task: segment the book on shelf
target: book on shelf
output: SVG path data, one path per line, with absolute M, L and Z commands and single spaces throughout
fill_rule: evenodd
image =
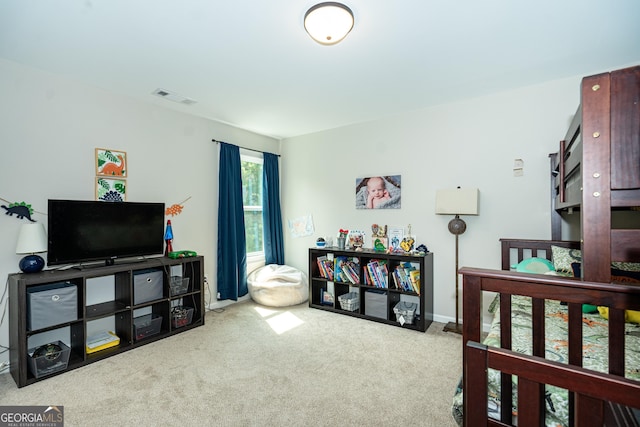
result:
M 373 284 L 370 273 L 367 267 L 366 266 L 363 270 L 363 276 L 364 284 L 368 286 L 373 286 Z
M 339 282 L 355 284 L 360 284 L 359 269 L 359 264 L 358 259 L 354 257 L 339 256 L 334 259 L 334 277 L 335 281 Z
M 376 286 L 375 278 L 371 269 L 370 264 L 368 262 L 363 270 L 366 278 L 365 283 L 370 286 Z
M 398 289 L 410 292 L 420 293 L 420 270 L 416 266 L 409 262 L 398 264 L 393 273 L 394 277 L 398 285 L 396 285 Z
M 371 281 L 371 285 L 380 288 L 388 288 L 388 271 L 386 263 L 386 260 L 381 260 L 373 259 L 368 262 L 366 267 L 366 271 Z
M 387 267 L 386 262 L 379 262 L 377 268 L 381 286 L 380 287 L 384 288 L 388 288 L 388 271 Z
M 334 273 L 333 268 L 333 260 L 329 260 L 326 256 L 321 256 L 317 258 L 317 262 L 320 276 L 333 282 Z
M 394 273 L 396 275 L 398 284 L 398 289 L 406 291 L 407 289 L 408 291 L 407 287 L 408 279 L 405 270 L 402 265 L 398 265 L 395 270 Z
M 416 269 L 412 270 L 411 269 L 409 276 L 413 290 L 415 293 L 420 294 L 420 271 Z
M 398 267 L 396 267 L 392 273 L 392 275 L 394 283 L 394 288 L 400 290 L 404 290 L 402 279 L 400 275 Z
M 333 294 L 329 293 L 322 288 L 320 290 L 320 301 L 322 305 L 329 305 L 333 306 L 334 304 L 334 298 Z

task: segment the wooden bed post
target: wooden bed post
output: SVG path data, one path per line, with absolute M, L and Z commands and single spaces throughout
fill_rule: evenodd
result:
M 464 276 L 463 281 L 464 296 L 463 301 L 463 317 L 464 321 L 462 325 L 463 341 L 463 385 L 464 389 L 463 400 L 463 407 L 468 408 L 469 397 L 484 392 L 486 397 L 486 381 L 484 385 L 478 384 L 466 374 L 472 370 L 467 368 L 467 342 L 470 341 L 480 342 L 482 326 L 481 312 L 482 302 L 481 281 L 480 277 Z M 474 417 L 469 418 L 470 413 L 465 409 L 464 413 L 465 425 L 469 427 L 473 426 Z M 486 399 L 482 410 L 486 412 Z
M 564 163 L 559 161 L 559 157 L 558 153 L 553 153 L 549 155 L 550 159 L 550 163 L 551 183 L 550 187 L 551 217 L 551 236 L 552 240 L 561 240 L 562 236 L 562 217 L 556 208 L 556 202 L 558 196 L 561 202 L 564 198 L 564 186 L 561 182 L 560 187 L 556 187 L 556 180 L 562 180 L 563 171 L 555 170 Z M 561 153 L 564 148 L 564 141 L 560 141 Z M 556 188 L 560 191 L 560 195 L 556 194 Z
M 583 78 L 582 89 L 582 116 L 583 154 L 582 165 L 583 191 L 581 211 L 582 221 L 582 264 L 583 280 L 607 283 L 611 282 L 610 264 L 611 258 L 611 223 L 610 156 L 610 77 L 609 73 Z

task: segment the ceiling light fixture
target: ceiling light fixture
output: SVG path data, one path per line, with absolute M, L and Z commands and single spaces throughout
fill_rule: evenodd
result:
M 333 45 L 343 40 L 353 27 L 354 23 L 354 18 L 352 10 L 343 4 L 335 2 L 323 2 L 311 7 L 306 13 L 304 19 L 304 25 L 305 29 L 312 38 L 319 43 L 325 45 Z

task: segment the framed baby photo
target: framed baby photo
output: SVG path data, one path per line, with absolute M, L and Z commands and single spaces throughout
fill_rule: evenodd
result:
M 356 209 L 401 209 L 401 175 L 392 175 L 390 176 L 377 176 L 361 178 L 356 179 L 355 195 L 356 197 Z

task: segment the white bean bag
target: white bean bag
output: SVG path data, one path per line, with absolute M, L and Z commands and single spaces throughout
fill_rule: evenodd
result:
M 249 292 L 252 299 L 259 304 L 267 306 L 278 307 L 290 306 L 300 304 L 308 300 L 309 291 L 306 274 L 292 267 L 285 265 L 270 264 L 259 268 L 250 273 L 247 279 Z

